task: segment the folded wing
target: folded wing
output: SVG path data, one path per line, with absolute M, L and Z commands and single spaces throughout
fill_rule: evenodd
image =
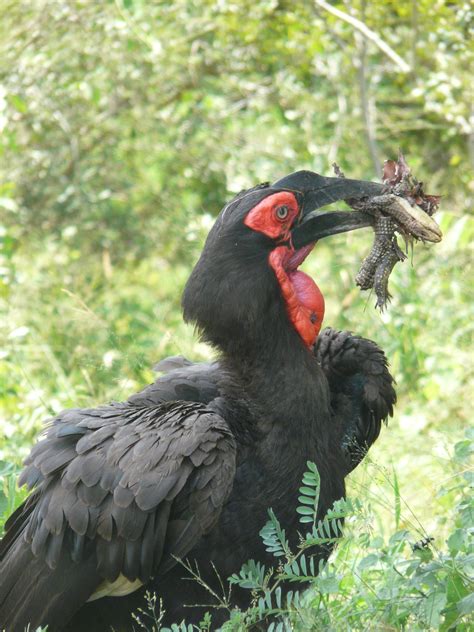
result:
M 388 364 L 384 352 L 372 341 L 352 334 L 346 331 L 337 331 L 327 327 L 319 336 L 315 345 L 314 354 L 324 371 L 329 383 L 334 420 L 339 427 L 340 445 L 347 461 L 348 472 L 352 471 L 362 460 L 370 447 L 379 435 L 382 421 L 386 421 L 393 413 L 393 407 L 396 401 L 396 394 L 393 385 L 394 381 L 388 369 Z
M 224 420 L 209 407 L 193 402 L 175 401 L 146 405 L 142 402 L 113 404 L 90 410 L 70 410 L 60 414 L 49 427 L 44 438 L 32 450 L 19 481 L 33 490 L 28 499 L 11 517 L 6 526 L 6 534 L 0 545 L 0 611 L 12 630 L 18 621 L 53 624 L 57 614 L 44 603 L 35 603 L 43 582 L 54 583 L 54 576 L 67 573 L 69 568 L 90 568 L 88 599 L 114 593 L 124 594 L 166 571 L 183 558 L 214 525 L 218 519 L 222 506 L 232 487 L 235 469 L 235 441 Z M 31 555 L 40 570 L 24 604 L 25 586 L 28 582 L 28 570 L 19 568 L 15 560 L 25 559 L 26 554 Z M 67 603 L 60 602 L 62 623 L 82 604 L 75 604 L 67 614 Z

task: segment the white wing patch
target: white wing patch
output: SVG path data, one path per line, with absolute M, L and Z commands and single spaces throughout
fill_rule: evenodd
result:
M 87 601 L 90 602 L 105 597 L 122 597 L 138 590 L 144 583 L 139 580 L 129 581 L 124 575 L 120 574 L 114 582 L 110 582 L 105 580 L 98 586 L 95 592 L 91 595 Z

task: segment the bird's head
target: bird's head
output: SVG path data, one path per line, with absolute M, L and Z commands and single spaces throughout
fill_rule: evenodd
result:
M 261 346 L 264 339 L 271 344 L 273 338 L 288 336 L 311 348 L 320 330 L 324 314 L 324 299 L 317 285 L 309 276 L 298 269 L 320 238 L 370 225 L 370 219 L 364 214 L 341 211 L 317 212 L 321 207 L 341 199 L 358 199 L 380 193 L 383 186 L 379 184 L 342 178 L 326 178 L 308 171 L 298 171 L 272 184 L 264 184 L 239 194 L 222 210 L 208 236 L 202 254 L 189 279 L 183 295 L 184 319 L 196 323 L 205 340 L 225 350 Z

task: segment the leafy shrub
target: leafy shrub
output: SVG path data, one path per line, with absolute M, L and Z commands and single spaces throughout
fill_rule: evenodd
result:
M 275 558 L 275 567 L 269 568 L 251 559 L 229 578 L 229 583 L 251 591 L 251 606 L 245 611 L 231 610 L 228 600 L 222 598 L 220 607 L 229 607 L 229 619 L 222 627 L 223 632 L 238 632 L 263 628 L 270 632 L 317 630 L 337 631 L 374 630 L 430 630 L 468 632 L 474 622 L 474 548 L 474 500 L 472 494 L 473 475 L 468 466 L 474 447 L 474 434 L 473 430 L 466 432 L 466 438 L 454 446 L 453 464 L 458 468 L 449 485 L 439 489 L 439 498 L 455 497 L 450 535 L 443 544 L 426 533 L 420 523 L 418 532 L 401 529 L 384 538 L 379 533 L 367 534 L 367 521 L 372 517 L 365 501 L 337 500 L 322 521 L 317 520 L 319 493 L 319 475 L 315 464 L 309 462 L 300 491 L 298 512 L 303 526 L 297 551 L 291 550 L 285 532 L 273 511 L 269 509 L 269 520 L 260 533 L 264 546 Z M 137 617 L 144 629 L 165 632 L 189 632 L 198 628 L 184 622 L 163 629 L 160 625 L 163 611 L 156 617 L 156 598 L 149 595 L 148 620 L 153 619 L 152 627 L 148 627 L 143 618 Z M 312 554 L 313 547 L 332 547 L 337 541 L 337 551 L 327 564 Z M 199 629 L 212 629 L 212 613 L 208 613 Z M 342 536 L 342 520 L 347 522 L 346 534 Z M 194 573 L 197 581 L 202 581 L 198 573 Z
M 451 532 L 444 545 L 422 531 L 422 536 L 404 529 L 395 532 L 386 540 L 378 534 L 370 537 L 366 530 L 367 511 L 364 501 L 337 501 L 322 522 L 316 523 L 318 489 L 317 470 L 310 462 L 303 483 L 298 511 L 302 516 L 301 521 L 311 525 L 310 530 L 302 535 L 298 551 L 292 552 L 275 515 L 270 511 L 270 520 L 260 534 L 266 547 L 281 563 L 274 569 L 268 570 L 252 561 L 230 578 L 230 582 L 254 591 L 254 604 L 244 616 L 249 624 L 276 614 L 284 617 L 283 621 L 271 623 L 267 629 L 276 632 L 282 630 L 413 630 L 468 631 L 473 622 L 474 589 L 474 500 L 472 495 L 473 475 L 468 466 L 474 447 L 474 432 L 469 430 L 465 439 L 455 445 L 453 460 L 458 469 L 450 484 L 440 489 L 438 497 L 455 496 Z M 338 552 L 328 564 L 316 564 L 311 556 L 311 545 L 330 545 L 338 539 Z M 294 590 L 284 594 L 281 588 L 282 581 L 289 581 L 304 589 L 309 580 L 309 591 Z M 239 629 L 233 622 L 234 616 L 240 625 L 242 614 L 232 615 L 224 629 L 228 632 Z M 348 532 L 342 539 L 339 534 L 343 517 L 348 523 Z

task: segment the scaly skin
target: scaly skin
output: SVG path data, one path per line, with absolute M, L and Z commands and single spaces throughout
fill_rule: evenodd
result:
M 383 310 L 391 297 L 388 291 L 388 279 L 393 268 L 396 263 L 405 259 L 406 257 L 399 247 L 396 239 L 395 232 L 397 225 L 392 219 L 379 214 L 374 221 L 374 229 L 375 237 L 373 245 L 369 254 L 363 262 L 359 271 L 356 277 L 356 284 L 364 290 L 374 288 L 377 298 L 376 306 Z
M 376 305 L 382 312 L 391 297 L 388 291 L 388 281 L 393 268 L 397 262 L 405 260 L 406 256 L 398 246 L 396 235 L 397 230 L 407 241 L 417 239 L 435 242 L 440 241 L 441 233 L 436 224 L 427 213 L 416 206 L 412 206 L 405 198 L 390 193 L 385 195 L 376 196 L 364 202 L 351 203 L 353 207 L 368 213 L 374 217 L 374 242 L 370 252 L 363 262 L 356 278 L 356 284 L 364 290 L 374 288 L 377 298 Z

